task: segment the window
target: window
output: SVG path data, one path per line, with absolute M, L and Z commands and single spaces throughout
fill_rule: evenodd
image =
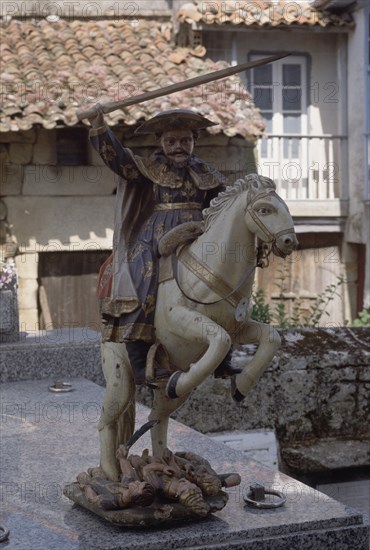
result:
M 259 140 L 259 171 L 267 176 L 278 180 L 279 190 L 284 197 L 303 199 L 307 197 L 308 173 L 307 144 L 307 134 L 308 130 L 307 113 L 308 102 L 307 91 L 307 56 L 291 56 L 250 70 L 247 75 L 248 81 L 248 88 L 266 123 L 267 138 Z M 251 55 L 251 60 L 256 60 L 264 57 L 268 54 Z
M 88 140 L 86 128 L 76 128 L 60 128 L 57 132 L 57 161 L 58 165 L 70 166 L 87 165 L 87 146 Z
M 267 134 L 272 135 L 280 135 L 293 136 L 293 139 L 284 138 L 283 145 L 284 158 L 299 158 L 299 139 L 294 139 L 294 135 L 307 134 L 306 58 L 297 56 L 290 56 L 288 60 L 282 59 L 270 64 L 255 68 L 250 71 L 248 87 L 252 94 L 256 106 L 261 109 L 261 113 L 267 123 Z M 262 158 L 267 158 L 272 155 L 268 148 L 267 139 L 262 141 L 260 154 Z M 262 55 L 251 58 L 266 57 Z

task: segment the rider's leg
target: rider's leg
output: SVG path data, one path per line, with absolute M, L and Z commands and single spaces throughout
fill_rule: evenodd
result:
M 237 367 L 232 364 L 232 360 L 233 348 L 231 348 L 224 359 L 213 373 L 215 378 L 228 378 L 236 375 L 240 373 L 242 369 Z
M 147 355 L 150 348 L 152 344 L 141 340 L 126 342 L 126 348 L 133 372 L 135 384 L 138 385 L 145 383 L 145 376 Z

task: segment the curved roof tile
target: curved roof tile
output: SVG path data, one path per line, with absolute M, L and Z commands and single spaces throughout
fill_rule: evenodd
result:
M 180 23 L 200 23 L 212 25 L 242 25 L 254 28 L 271 28 L 292 26 L 323 27 L 354 27 L 354 22 L 352 15 L 348 12 L 343 12 L 339 15 L 330 11 L 317 9 L 309 1 L 276 0 L 278 1 L 254 0 L 214 0 L 210 1 L 194 0 L 183 5 L 178 11 L 176 17 Z
M 172 29 L 171 23 L 139 18 L 133 26 L 129 20 L 61 20 L 56 22 L 12 20 L 7 26 L 4 22 L 0 28 L 0 40 L 4 62 L 0 76 L 2 91 L 0 102 L 0 131 L 4 132 L 30 129 L 35 123 L 49 129 L 61 124 L 72 126 L 77 123 L 76 110 L 88 108 L 97 102 L 114 101 L 220 69 L 228 64 L 199 58 L 205 53 L 202 49 L 193 50 L 174 47 L 171 41 Z M 264 128 L 264 123 L 249 94 L 242 86 L 239 77 L 234 75 L 227 80 L 181 92 L 134 106 L 119 110 L 107 115 L 108 124 L 113 125 L 120 123 L 133 125 L 165 109 L 196 107 L 198 111 L 220 124 L 208 130 L 212 133 L 224 132 L 228 136 L 239 135 L 248 138 L 262 135 Z

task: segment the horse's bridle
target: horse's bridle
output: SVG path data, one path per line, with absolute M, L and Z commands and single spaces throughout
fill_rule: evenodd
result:
M 253 220 L 267 238 L 267 243 L 264 243 L 257 248 L 256 263 L 243 274 L 236 287 L 230 291 L 227 295 L 217 300 L 208 302 L 203 302 L 189 296 L 181 287 L 178 280 L 178 258 L 181 262 L 181 258 L 177 257 L 176 252 L 172 256 L 172 265 L 174 278 L 180 291 L 186 298 L 195 303 L 202 305 L 213 305 L 228 299 L 239 290 L 240 287 L 245 284 L 254 271 L 256 267 L 266 267 L 268 264 L 268 258 L 272 251 L 277 256 L 285 258 L 286 254 L 277 246 L 276 241 L 280 236 L 294 232 L 294 227 L 283 230 L 274 235 L 270 231 L 261 220 L 258 215 L 253 209 L 253 206 L 256 201 L 272 195 L 285 205 L 284 201 L 277 195 L 275 191 L 271 191 L 256 195 L 250 202 L 247 199 L 247 206 L 244 212 L 248 212 Z M 217 274 L 217 278 L 225 285 L 228 284 Z M 179 255 L 185 249 L 181 248 Z M 205 264 L 202 261 L 203 267 Z M 271 247 L 267 246 L 265 245 L 271 245 Z M 211 272 L 209 268 L 207 269 Z
M 259 194 L 249 201 L 245 211 L 249 214 L 254 222 L 259 228 L 265 236 L 267 240 L 266 244 L 272 245 L 268 253 L 264 253 L 262 257 L 266 260 L 271 252 L 271 251 L 276 255 L 283 258 L 287 256 L 277 245 L 277 239 L 283 235 L 287 234 L 294 233 L 294 228 L 293 226 L 286 229 L 282 230 L 275 234 L 272 234 L 270 230 L 266 226 L 260 218 L 253 208 L 255 202 L 266 197 L 274 196 L 276 198 L 286 206 L 284 202 L 275 191 L 265 192 L 266 193 Z M 264 267 L 268 264 L 257 261 L 257 267 Z M 264 249 L 263 245 L 259 247 L 260 251 Z M 257 255 L 258 258 L 258 252 Z

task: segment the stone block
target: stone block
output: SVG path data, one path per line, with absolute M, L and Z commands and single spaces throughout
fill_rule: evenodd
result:
M 6 202 L 8 209 L 8 220 L 13 226 L 13 232 L 23 252 L 52 252 L 66 250 L 109 250 L 112 245 L 113 226 L 114 196 L 88 197 L 33 197 L 7 197 Z
M 0 290 L 0 343 L 5 342 L 19 341 L 19 323 L 18 314 L 17 293 L 11 290 Z
M 54 166 L 38 164 L 25 167 L 23 193 L 25 195 L 71 196 L 82 195 L 80 196 L 93 195 L 111 195 L 118 184 L 120 178 L 105 166 Z
M 38 305 L 38 283 L 37 279 L 27 279 L 19 278 L 18 298 L 19 302 L 19 306 L 22 310 L 29 309 L 37 309 Z
M 8 381 L 42 379 L 53 377 L 57 379 L 73 376 L 83 376 L 104 386 L 104 379 L 101 366 L 100 347 L 100 334 L 87 328 L 74 327 L 44 331 L 40 331 L 37 319 L 35 323 L 21 324 L 20 341 L 10 344 L 3 344 L 1 348 L 0 365 L 0 378 L 2 382 Z
M 27 253 L 21 254 L 15 257 L 15 263 L 17 271 L 19 277 L 25 279 L 37 279 L 38 275 L 38 270 L 39 254 L 35 253 Z
M 31 162 L 33 150 L 33 145 L 29 143 L 11 143 L 9 147 L 9 154 L 11 163 L 25 165 Z
M 56 138 L 56 134 L 55 130 L 47 130 L 43 128 L 37 128 L 37 137 L 36 142 L 33 149 L 32 164 L 37 165 L 39 164 L 44 165 L 56 165 L 57 163 Z
M 36 133 L 34 129 L 31 129 L 26 131 L 12 132 L 8 132 L 0 133 L 0 143 L 34 143 L 36 138 Z
M 232 146 L 227 147 L 227 156 L 224 151 L 214 146 L 204 146 L 198 148 L 198 153 L 201 158 L 213 164 L 221 172 L 231 172 L 236 174 L 235 178 L 245 174 L 245 173 L 252 172 L 255 167 L 253 155 L 250 155 L 252 149 Z
M 0 144 L 0 166 L 4 165 L 2 164 L 6 164 L 10 163 L 10 159 L 8 149 L 4 144 Z
M 2 440 L 7 450 L 1 457 L 5 509 L 1 521 L 12 531 L 6 549 L 45 548 L 72 550 L 87 548 L 118 550 L 131 550 L 142 548 L 148 550 L 175 549 L 224 550 L 278 550 L 299 548 L 349 550 L 368 550 L 369 540 L 368 524 L 361 514 L 287 476 L 248 459 L 241 453 L 218 443 L 174 421 L 170 421 L 169 446 L 174 451 L 193 451 L 206 458 L 218 473 L 237 471 L 242 477 L 241 486 L 228 490 L 229 501 L 223 510 L 199 522 L 192 522 L 148 529 L 124 529 L 108 524 L 79 506 L 75 506 L 62 495 L 63 485 L 74 480 L 78 473 L 98 464 L 98 436 L 97 427 L 103 395 L 103 389 L 83 379 L 70 379 L 74 392 L 67 394 L 54 394 L 47 391 L 52 379 L 41 381 L 27 381 L 3 384 L 1 398 L 3 415 Z M 261 510 L 245 507 L 243 497 L 252 483 L 257 481 L 269 488 L 280 490 L 286 497 L 286 505 L 276 510 Z M 150 447 L 148 432 L 136 444 L 132 452 L 140 454 L 143 449 Z M 149 410 L 139 405 L 137 411 L 137 428 L 147 420 Z M 32 521 L 29 520 L 32 507 Z
M 39 314 L 38 309 L 34 308 L 35 309 L 19 309 L 19 321 L 20 331 L 23 332 L 33 333 L 34 331 L 39 329 Z
M 13 164 L 9 162 L 7 163 L 0 164 L 0 187 L 2 196 L 13 195 L 18 195 L 21 193 L 22 187 L 24 168 L 22 165 L 17 164 Z

